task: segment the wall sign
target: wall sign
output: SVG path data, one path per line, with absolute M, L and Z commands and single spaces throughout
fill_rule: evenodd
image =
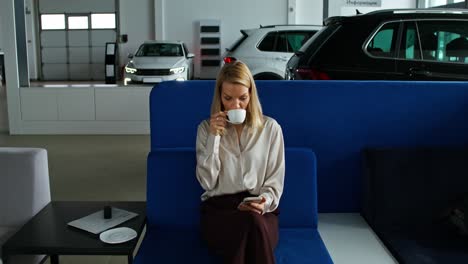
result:
M 348 7 L 381 7 L 381 0 L 343 0 L 344 4 L 343 6 Z

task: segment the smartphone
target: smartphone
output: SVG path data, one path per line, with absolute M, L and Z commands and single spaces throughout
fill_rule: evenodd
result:
M 243 199 L 243 202 L 255 202 L 260 203 L 262 201 L 262 197 L 260 196 L 256 197 L 247 197 Z

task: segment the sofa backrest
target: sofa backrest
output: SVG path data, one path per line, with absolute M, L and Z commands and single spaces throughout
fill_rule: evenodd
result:
M 455 145 L 468 144 L 468 82 L 462 82 L 332 81 L 257 81 L 258 90 L 264 113 L 276 119 L 283 129 L 286 147 L 307 147 L 313 149 L 318 159 L 318 199 L 320 212 L 356 212 L 360 210 L 361 180 L 362 171 L 360 151 L 366 147 L 398 147 Z M 151 122 L 151 143 L 152 149 L 164 147 L 195 147 L 195 142 L 198 124 L 209 116 L 214 85 L 214 81 L 189 81 L 185 82 L 164 82 L 152 89 L 150 106 Z
M 199 225 L 199 217 L 200 197 L 203 191 L 195 176 L 196 157 L 195 150 L 190 148 L 167 148 L 152 150 L 148 157 L 147 198 L 147 209 L 148 225 L 167 228 L 192 228 Z M 315 154 L 309 149 L 301 148 L 287 148 L 285 155 L 286 170 L 284 191 L 280 203 L 280 227 L 317 227 L 317 213 L 316 164 Z
M 2 246 L 17 230 L 33 217 L 51 201 L 49 181 L 48 158 L 46 149 L 36 148 L 0 147 L 0 257 L 2 254 Z M 43 263 L 44 255 L 19 255 L 17 256 L 11 256 L 8 263 L 23 264 Z
M 51 201 L 49 181 L 48 158 L 46 149 L 36 148 L 22 148 L 0 147 L 0 202 L 0 227 L 19 228 L 29 220 Z M 0 243 L 1 241 L 1 233 L 0 235 Z

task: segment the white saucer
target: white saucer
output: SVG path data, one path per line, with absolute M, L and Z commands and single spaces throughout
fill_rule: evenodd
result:
M 126 227 L 120 227 L 118 228 L 110 229 L 101 233 L 99 237 L 100 237 L 100 240 L 106 243 L 113 244 L 121 243 L 126 242 L 133 239 L 137 236 L 137 232 L 134 230 L 130 228 Z

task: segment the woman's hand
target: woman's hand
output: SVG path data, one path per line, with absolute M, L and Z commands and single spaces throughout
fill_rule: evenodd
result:
M 225 112 L 220 112 L 213 114 L 210 119 L 210 133 L 214 135 L 218 135 L 225 129 L 226 123 L 227 113 Z
M 259 214 L 263 214 L 266 200 L 262 195 L 262 200 L 259 202 L 243 202 L 239 204 L 238 209 L 242 211 L 251 211 Z

